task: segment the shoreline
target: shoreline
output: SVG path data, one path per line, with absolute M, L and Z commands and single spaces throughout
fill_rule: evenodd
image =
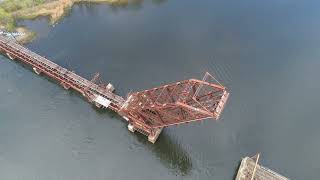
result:
M 127 5 L 129 2 L 129 0 L 51 0 L 53 1 L 48 1 L 38 5 L 31 7 L 22 8 L 18 10 L 10 12 L 4 12 L 6 16 L 10 17 L 12 19 L 6 20 L 7 24 L 3 23 L 3 19 L 0 23 L 0 28 L 5 30 L 9 32 L 16 32 L 24 35 L 16 37 L 19 42 L 24 44 L 32 41 L 36 37 L 36 33 L 31 31 L 25 27 L 16 25 L 17 20 L 31 20 L 40 17 L 48 17 L 51 25 L 56 23 L 64 17 L 71 9 L 75 4 L 80 3 L 105 3 L 113 5 Z M 0 6 L 1 8 L 1 3 Z

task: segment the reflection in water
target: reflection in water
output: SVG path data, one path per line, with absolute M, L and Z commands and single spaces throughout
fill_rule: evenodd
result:
M 135 9 L 137 10 L 142 8 L 143 3 L 147 2 L 148 1 L 142 0 L 119 0 L 121 1 L 116 1 L 111 3 L 107 3 L 110 5 L 111 9 L 115 11 L 121 9 Z M 90 11 L 90 9 L 89 7 L 94 4 L 100 4 L 96 2 L 79 2 L 78 5 L 81 5 L 88 6 L 88 10 Z M 150 2 L 155 5 L 160 5 L 168 1 L 166 0 L 151 0 L 149 2 Z M 93 9 L 92 11 L 94 12 Z
M 163 164 L 169 169 L 173 171 L 173 172 L 184 176 L 185 175 L 189 174 L 189 173 L 192 168 L 192 161 L 187 152 L 183 150 L 183 148 L 178 144 L 172 141 L 165 131 L 164 130 L 155 144 L 150 143 L 145 136 L 140 134 L 141 133 L 135 133 L 138 137 L 138 141 L 143 144 L 154 153 L 161 162 Z
M 140 9 L 142 6 L 144 2 L 147 2 L 144 0 L 125 0 L 117 2 L 111 4 L 112 9 L 115 10 L 122 8 L 131 9 Z M 152 0 L 148 2 L 152 2 L 150 3 L 157 5 L 160 5 L 166 2 L 168 0 Z
M 168 0 L 153 0 L 151 1 L 155 4 L 159 4 L 159 5 L 164 3 Z

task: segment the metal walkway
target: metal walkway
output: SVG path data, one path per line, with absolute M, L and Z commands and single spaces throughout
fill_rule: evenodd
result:
M 56 80 L 66 89 L 72 88 L 88 98 L 89 101 L 91 102 L 98 98 L 98 97 L 102 97 L 111 102 L 109 108 L 117 112 L 121 107 L 125 101 L 123 98 L 111 92 L 112 91 L 105 86 L 100 86 L 78 75 L 73 72 L 66 69 L 39 55 L 22 46 L 13 40 L 2 36 L 0 36 L 0 50 L 6 53 L 10 59 L 18 59 L 26 64 L 30 65 L 37 74 L 43 73 L 52 78 Z

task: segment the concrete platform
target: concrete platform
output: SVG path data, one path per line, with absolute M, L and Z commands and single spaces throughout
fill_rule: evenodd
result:
M 240 166 L 235 180 L 289 180 L 289 179 L 273 171 L 258 164 L 256 164 L 256 161 L 249 157 L 245 157 L 242 161 Z

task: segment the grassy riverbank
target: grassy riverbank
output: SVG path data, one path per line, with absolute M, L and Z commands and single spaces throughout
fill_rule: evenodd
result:
M 35 34 L 26 29 L 22 27 L 16 27 L 16 21 L 20 19 L 33 19 L 40 16 L 45 16 L 49 17 L 51 23 L 53 24 L 60 20 L 64 15 L 64 14 L 70 10 L 75 3 L 87 2 L 94 3 L 99 3 L 122 4 L 127 4 L 130 0 L 3 0 L 0 4 L 0 29 L 8 31 L 13 31 L 22 32 L 25 34 L 23 37 L 19 37 L 18 40 L 22 42 L 27 42 L 34 38 Z

